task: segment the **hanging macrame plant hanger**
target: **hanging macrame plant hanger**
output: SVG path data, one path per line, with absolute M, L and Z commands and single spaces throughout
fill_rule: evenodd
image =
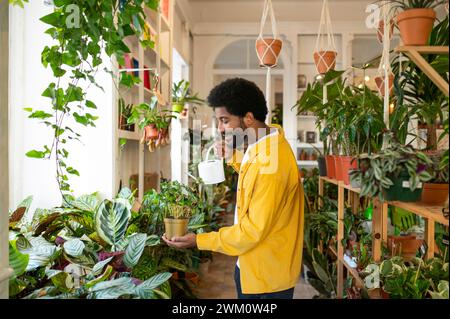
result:
M 282 47 L 282 41 L 279 37 L 275 16 L 271 0 L 265 0 L 263 12 L 260 27 L 260 32 L 255 45 L 256 51 L 260 66 L 267 69 L 266 78 L 266 100 L 269 113 L 266 122 L 271 123 L 271 109 L 270 105 L 271 93 L 271 69 L 276 67 L 278 64 L 278 60 Z M 272 37 L 264 38 L 264 27 L 269 14 L 270 14 L 272 33 Z
M 384 122 L 387 129 L 389 129 L 390 96 L 392 92 L 393 88 L 394 80 L 394 76 L 392 72 L 390 61 L 390 42 L 391 38 L 390 27 L 391 21 L 393 20 L 392 11 L 390 7 L 389 2 L 384 2 L 381 8 L 381 13 L 383 26 L 382 43 L 383 47 L 382 52 L 380 63 L 375 80 L 377 85 L 378 91 L 384 100 Z M 386 137 L 383 142 L 383 148 L 385 148 L 389 145 Z
M 333 31 L 331 21 L 329 9 L 328 0 L 323 0 L 323 3 L 317 38 L 315 47 L 314 58 L 317 70 L 319 74 L 324 74 L 330 70 L 334 70 L 336 64 L 336 60 L 337 54 Z

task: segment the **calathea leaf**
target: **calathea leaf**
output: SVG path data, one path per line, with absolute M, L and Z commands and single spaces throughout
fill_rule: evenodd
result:
M 146 234 L 139 233 L 131 236 L 130 240 L 125 252 L 124 258 L 123 260 L 126 266 L 130 268 L 135 266 L 138 262 L 142 254 L 146 244 L 147 236 Z
M 63 245 L 64 249 L 67 254 L 74 257 L 78 257 L 78 256 L 82 255 L 85 245 L 80 239 L 76 238 L 66 241 Z
M 9 241 L 9 263 L 10 267 L 14 270 L 14 273 L 16 277 L 22 275 L 27 267 L 29 260 L 29 256 L 21 253 L 16 249 L 16 242 L 14 241 Z
M 123 237 L 126 231 L 129 220 L 131 216 L 131 206 L 128 201 L 120 198 L 112 200 L 114 201 L 105 200 L 100 204 L 95 213 L 95 225 L 97 233 L 99 237 L 114 247 Z
M 83 195 L 79 197 L 74 201 L 71 204 L 75 207 L 81 210 L 85 211 L 94 212 L 96 209 L 99 203 L 99 201 L 96 196 L 93 194 L 91 195 Z
M 163 273 L 161 273 L 154 276 L 137 286 L 135 290 L 137 295 L 138 295 L 142 298 L 149 298 L 154 289 L 160 286 L 168 280 L 169 280 L 172 275 L 171 273 L 167 272 Z
M 106 259 L 95 264 L 92 270 L 92 274 L 95 276 L 99 274 L 100 274 L 106 264 L 107 265 L 114 257 L 114 256 Z

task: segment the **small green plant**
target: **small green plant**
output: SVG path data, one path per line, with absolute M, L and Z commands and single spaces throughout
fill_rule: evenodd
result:
M 446 3 L 446 0 L 388 0 L 388 4 L 389 3 L 396 9 L 400 9 L 405 10 L 421 8 L 435 8 Z M 381 1 L 385 3 L 385 0 Z
M 423 153 L 414 149 L 410 145 L 404 146 L 397 142 L 393 137 L 392 133 L 389 133 L 389 138 L 391 142 L 389 147 L 376 154 L 369 155 L 365 154 L 358 155 L 359 165 L 359 170 L 351 171 L 350 176 L 351 180 L 361 182 L 361 196 L 369 196 L 374 197 L 378 196 L 380 200 L 384 200 L 383 191 L 388 189 L 394 185 L 393 179 L 405 172 L 409 174 L 409 186 L 412 192 L 419 187 L 419 183 L 429 181 L 433 176 L 426 170 L 432 163 L 430 159 Z
M 432 162 L 428 167 L 428 171 L 430 175 L 435 176 L 430 180 L 428 181 L 429 183 L 446 184 L 449 182 L 449 178 L 448 163 L 443 165 L 444 157 L 445 157 L 445 153 L 441 151 L 434 154 L 429 155 L 430 158 Z
M 189 81 L 181 80 L 180 82 L 176 83 L 173 84 L 172 97 L 172 103 L 178 105 L 183 105 L 183 106 L 188 103 L 194 104 L 197 105 L 201 105 L 205 103 L 205 100 L 199 98 L 197 93 L 192 95 L 190 92 L 190 83 Z
M 192 211 L 190 207 L 180 205 L 176 204 L 170 204 L 166 212 L 166 218 L 183 219 L 189 219 L 192 215 Z
M 134 123 L 138 125 L 141 130 L 146 126 L 151 124 L 155 125 L 158 130 L 167 129 L 170 125 L 170 121 L 173 117 L 168 110 L 158 110 L 157 105 L 157 97 L 153 96 L 150 103 L 144 103 L 136 105 L 132 108 L 131 115 L 128 119 L 128 124 L 132 124 Z

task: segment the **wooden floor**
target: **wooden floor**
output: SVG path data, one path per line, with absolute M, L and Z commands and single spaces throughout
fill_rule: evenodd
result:
M 237 297 L 236 289 L 234 281 L 234 271 L 237 259 L 236 257 L 232 257 L 217 253 L 213 253 L 213 260 L 209 265 L 209 267 L 202 267 L 200 273 L 200 279 L 198 285 L 194 289 L 196 295 L 201 299 L 236 299 Z M 311 299 L 313 296 L 318 294 L 316 290 L 302 279 L 300 279 L 299 283 L 295 286 L 294 299 Z M 224 217 L 226 224 L 231 224 L 233 221 L 233 214 L 228 214 Z
M 209 270 L 207 271 L 201 272 L 199 283 L 195 290 L 196 295 L 201 299 L 236 299 L 237 297 L 234 279 L 234 271 L 236 263 L 236 257 L 232 257 L 220 254 L 214 254 L 213 261 L 209 266 Z M 308 284 L 302 279 L 300 279 L 299 283 L 295 286 L 294 299 L 311 299 L 314 295 L 318 294 L 314 288 Z

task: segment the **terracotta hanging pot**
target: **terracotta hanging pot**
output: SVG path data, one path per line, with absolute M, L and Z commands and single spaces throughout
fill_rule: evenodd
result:
M 328 71 L 336 69 L 335 68 L 336 62 L 337 52 L 333 51 L 320 51 L 318 52 L 314 52 L 314 60 L 316 65 L 317 71 L 321 74 L 327 73 Z
M 384 81 L 384 76 L 378 76 L 374 79 L 378 89 L 378 90 L 383 97 L 385 94 L 385 89 L 384 85 L 386 81 Z M 393 74 L 389 74 L 388 80 L 389 86 L 389 95 L 392 95 L 393 88 L 394 76 Z
M 145 140 L 147 141 L 153 139 L 157 139 L 158 137 L 158 130 L 155 124 L 150 124 L 144 127 L 144 132 Z
M 282 41 L 278 39 L 268 38 L 258 39 L 256 42 L 256 46 L 257 54 L 259 58 L 261 68 L 262 67 L 272 67 L 276 66 L 278 57 L 281 51 L 282 47 Z
M 418 9 L 410 9 L 402 12 L 397 15 L 397 22 L 400 32 L 403 43 L 406 46 L 412 46 L 427 45 L 433 26 L 434 22 L 436 18 L 436 13 L 433 9 L 429 8 L 422 8 Z
M 377 34 L 378 41 L 381 43 L 383 43 L 384 31 L 384 21 L 382 20 L 380 20 L 378 25 Z M 394 22 L 392 19 L 390 22 L 389 41 L 392 37 L 394 28 Z

